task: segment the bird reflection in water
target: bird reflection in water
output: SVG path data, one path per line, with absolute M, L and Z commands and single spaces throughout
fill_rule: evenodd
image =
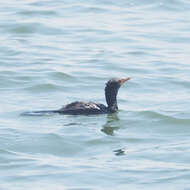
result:
M 108 135 L 113 136 L 114 136 L 114 131 L 119 129 L 120 127 L 118 126 L 118 122 L 120 119 L 118 118 L 118 114 L 116 113 L 112 114 L 110 114 L 107 116 L 107 120 L 106 124 L 104 124 L 102 129 L 101 130 L 101 131 Z
M 114 133 L 115 131 L 120 129 L 119 122 L 120 120 L 118 116 L 118 113 L 113 113 L 115 114 L 110 114 L 107 116 L 107 120 L 106 124 L 104 124 L 102 129 L 100 130 L 107 135 L 112 136 L 116 135 Z M 120 149 L 113 150 L 114 154 L 117 156 L 121 156 L 125 155 L 125 150 L 122 148 L 118 148 Z
M 120 156 L 125 155 L 125 150 L 123 149 L 119 149 L 112 151 L 114 152 L 116 156 Z

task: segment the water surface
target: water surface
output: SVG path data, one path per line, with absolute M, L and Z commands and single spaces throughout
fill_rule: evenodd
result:
M 189 163 L 190 155 L 189 141 L 190 129 L 190 102 L 189 98 L 190 90 L 189 68 L 190 20 L 190 3 L 186 0 L 151 1 L 147 0 L 113 1 L 99 0 L 85 1 L 37 0 L 22 1 L 8 1 L 1 3 L 0 12 L 0 98 L 1 102 L 0 111 L 0 184 L 1 190 L 39 190 L 66 189 L 70 190 L 115 189 L 152 189 L 185 190 L 189 189 L 190 167 Z M 105 103 L 104 96 L 104 87 L 107 80 L 113 77 L 129 77 L 133 78 L 120 89 L 118 96 L 119 112 L 112 115 L 78 116 L 49 115 L 38 117 L 24 117 L 19 115 L 25 111 L 51 109 L 56 109 L 67 103 L 78 100 Z

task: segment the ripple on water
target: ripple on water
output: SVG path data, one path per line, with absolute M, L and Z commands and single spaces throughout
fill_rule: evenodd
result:
M 38 10 L 26 10 L 28 11 L 24 10 L 19 12 L 18 14 L 21 14 L 19 15 L 24 16 L 31 17 L 31 16 L 35 18 L 36 17 L 41 16 L 39 17 L 43 16 L 41 17 L 45 16 L 48 17 L 57 16 L 57 13 L 55 11 L 51 10 L 45 10 L 42 9 Z
M 11 26 L 5 26 L 6 30 L 7 32 L 8 30 L 11 34 L 13 33 L 22 35 L 23 34 L 33 34 L 33 33 L 50 35 L 50 34 L 54 35 L 55 33 L 59 33 L 60 31 L 60 29 L 53 28 L 49 26 L 39 23 L 35 22 L 37 23 L 22 23 L 18 24 L 18 23 L 14 25 L 13 23 Z

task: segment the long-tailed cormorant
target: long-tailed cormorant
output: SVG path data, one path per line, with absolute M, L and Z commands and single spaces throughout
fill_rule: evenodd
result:
M 113 113 L 118 111 L 117 98 L 118 91 L 121 86 L 127 81 L 131 79 L 128 77 L 129 78 L 117 79 L 119 78 L 114 78 L 110 80 L 106 83 L 105 92 L 105 96 L 107 104 L 107 106 L 106 106 L 102 104 L 91 102 L 84 102 L 78 101 L 68 104 L 62 108 L 57 110 L 37 111 L 26 112 L 21 115 L 40 115 L 54 113 L 64 114 L 71 115 L 83 115 L 102 114 Z

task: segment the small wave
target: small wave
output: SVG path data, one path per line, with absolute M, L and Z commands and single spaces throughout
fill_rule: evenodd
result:
M 47 84 L 37 84 L 30 87 L 27 87 L 26 90 L 34 92 L 47 92 L 54 91 L 58 89 L 59 89 L 60 86 L 50 83 L 45 83 Z
M 37 23 L 34 22 L 30 23 L 20 23 L 12 24 L 11 26 L 9 25 L 10 26 L 5 25 L 4 28 L 7 32 L 8 29 L 9 32 L 19 34 L 28 34 L 37 33 L 50 34 L 54 34 L 58 32 L 60 32 L 61 29 L 56 28 L 51 26 L 47 26 L 41 23 Z
M 55 72 L 48 72 L 48 75 L 53 78 L 59 80 L 64 80 L 66 79 L 71 80 L 75 78 L 73 77 L 69 74 L 57 71 Z
M 152 119 L 150 120 L 164 120 L 170 122 L 181 123 L 186 124 L 190 124 L 190 117 L 189 119 L 187 118 L 182 118 L 174 116 L 177 115 L 173 113 L 173 115 L 170 111 L 170 113 L 164 112 L 148 111 L 141 111 L 139 112 L 135 112 L 139 115 L 143 117 L 150 118 Z
M 12 155 L 16 155 L 17 153 L 16 152 L 4 149 L 0 149 L 0 153 L 2 158 L 2 155 L 7 155 L 5 156 Z
M 51 10 L 30 10 L 24 11 L 24 10 L 18 13 L 19 14 L 23 16 L 35 16 L 33 17 L 38 16 L 40 15 L 41 16 L 45 15 L 43 16 L 55 16 L 56 14 L 56 12 Z

